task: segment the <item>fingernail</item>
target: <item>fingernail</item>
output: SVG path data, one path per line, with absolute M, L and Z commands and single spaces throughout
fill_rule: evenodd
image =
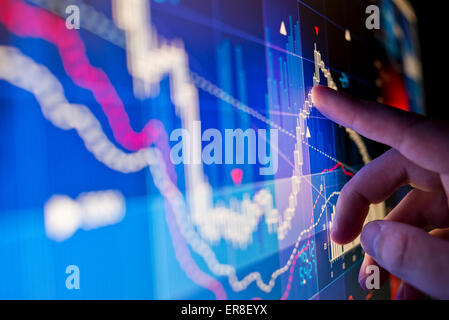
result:
M 361 235 L 361 244 L 365 252 L 372 257 L 375 258 L 377 257 L 377 251 L 376 253 L 377 247 L 377 241 L 379 237 L 381 231 L 381 227 L 379 223 L 380 222 L 375 221 L 367 224 L 364 228 Z

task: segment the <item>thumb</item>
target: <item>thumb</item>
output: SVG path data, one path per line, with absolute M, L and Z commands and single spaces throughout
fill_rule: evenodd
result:
M 449 299 L 449 272 L 449 242 L 431 236 L 424 231 L 406 224 L 390 221 L 375 221 L 366 225 L 361 236 L 361 240 L 362 246 L 367 254 L 371 256 L 378 264 L 391 273 L 418 289 L 436 298 L 443 299 Z

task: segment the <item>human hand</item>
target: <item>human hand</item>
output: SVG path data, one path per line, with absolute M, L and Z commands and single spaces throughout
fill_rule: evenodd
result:
M 364 136 L 392 147 L 390 151 L 368 164 L 349 181 L 342 190 L 336 208 L 336 213 L 332 225 L 331 236 L 334 241 L 341 244 L 349 243 L 361 233 L 361 243 L 366 253 L 359 276 L 359 281 L 364 288 L 366 276 L 365 271 L 368 265 L 378 265 L 383 268 L 381 278 L 385 281 L 389 272 L 403 281 L 397 295 L 397 299 L 410 299 L 417 298 L 421 292 L 440 299 L 449 299 L 449 210 L 448 206 L 449 188 L 449 126 L 442 122 L 375 103 L 357 100 L 323 86 L 318 86 L 313 89 L 313 102 L 321 113 L 341 125 L 352 129 Z M 383 202 L 388 198 L 400 187 L 409 184 L 414 188 L 389 214 L 384 221 L 372 222 L 363 227 L 370 205 Z M 424 230 L 433 230 L 429 233 Z

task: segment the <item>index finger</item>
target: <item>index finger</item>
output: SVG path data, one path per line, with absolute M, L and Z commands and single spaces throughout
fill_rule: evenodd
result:
M 339 124 L 352 129 L 368 138 L 390 146 L 394 148 L 407 158 L 416 164 L 428 170 L 440 173 L 449 173 L 449 147 L 448 149 L 449 128 L 446 124 L 440 121 L 428 119 L 422 116 L 376 103 L 358 100 L 323 86 L 315 86 L 312 92 L 313 103 L 321 113 Z

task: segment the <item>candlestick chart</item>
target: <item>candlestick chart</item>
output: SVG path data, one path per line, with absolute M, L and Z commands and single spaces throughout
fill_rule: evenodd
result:
M 312 86 L 321 85 L 417 112 L 424 112 L 418 68 L 412 68 L 403 60 L 418 59 L 418 49 L 413 33 L 414 21 L 403 0 L 379 4 L 396 33 L 375 33 L 365 28 L 365 1 L 334 2 L 321 0 L 193 1 L 188 0 L 170 1 L 123 0 L 103 1 L 1 0 L 0 5 L 0 102 L 1 124 L 0 241 L 1 273 L 7 276 L 0 282 L 0 298 L 123 299 L 331 299 L 366 298 L 356 281 L 363 254 L 359 238 L 344 246 L 332 242 L 329 232 L 342 186 L 362 167 L 382 152 L 383 147 L 367 140 L 353 130 L 336 125 L 319 113 L 311 99 Z M 211 129 L 225 137 L 227 129 L 244 131 L 259 130 L 257 151 L 276 159 L 276 171 L 267 174 L 266 162 L 201 161 L 207 143 L 202 132 Z M 178 163 L 172 159 L 176 143 L 171 134 L 178 129 L 193 133 L 190 142 L 191 163 Z M 65 283 L 67 265 L 77 265 L 81 272 L 81 290 L 67 290 Z M 80 29 L 67 27 L 67 6 L 74 5 L 79 11 Z M 372 205 L 366 222 L 384 218 L 387 213 L 386 203 Z M 388 286 L 371 297 L 388 298 Z M 398 89 L 393 96 L 390 87 Z

